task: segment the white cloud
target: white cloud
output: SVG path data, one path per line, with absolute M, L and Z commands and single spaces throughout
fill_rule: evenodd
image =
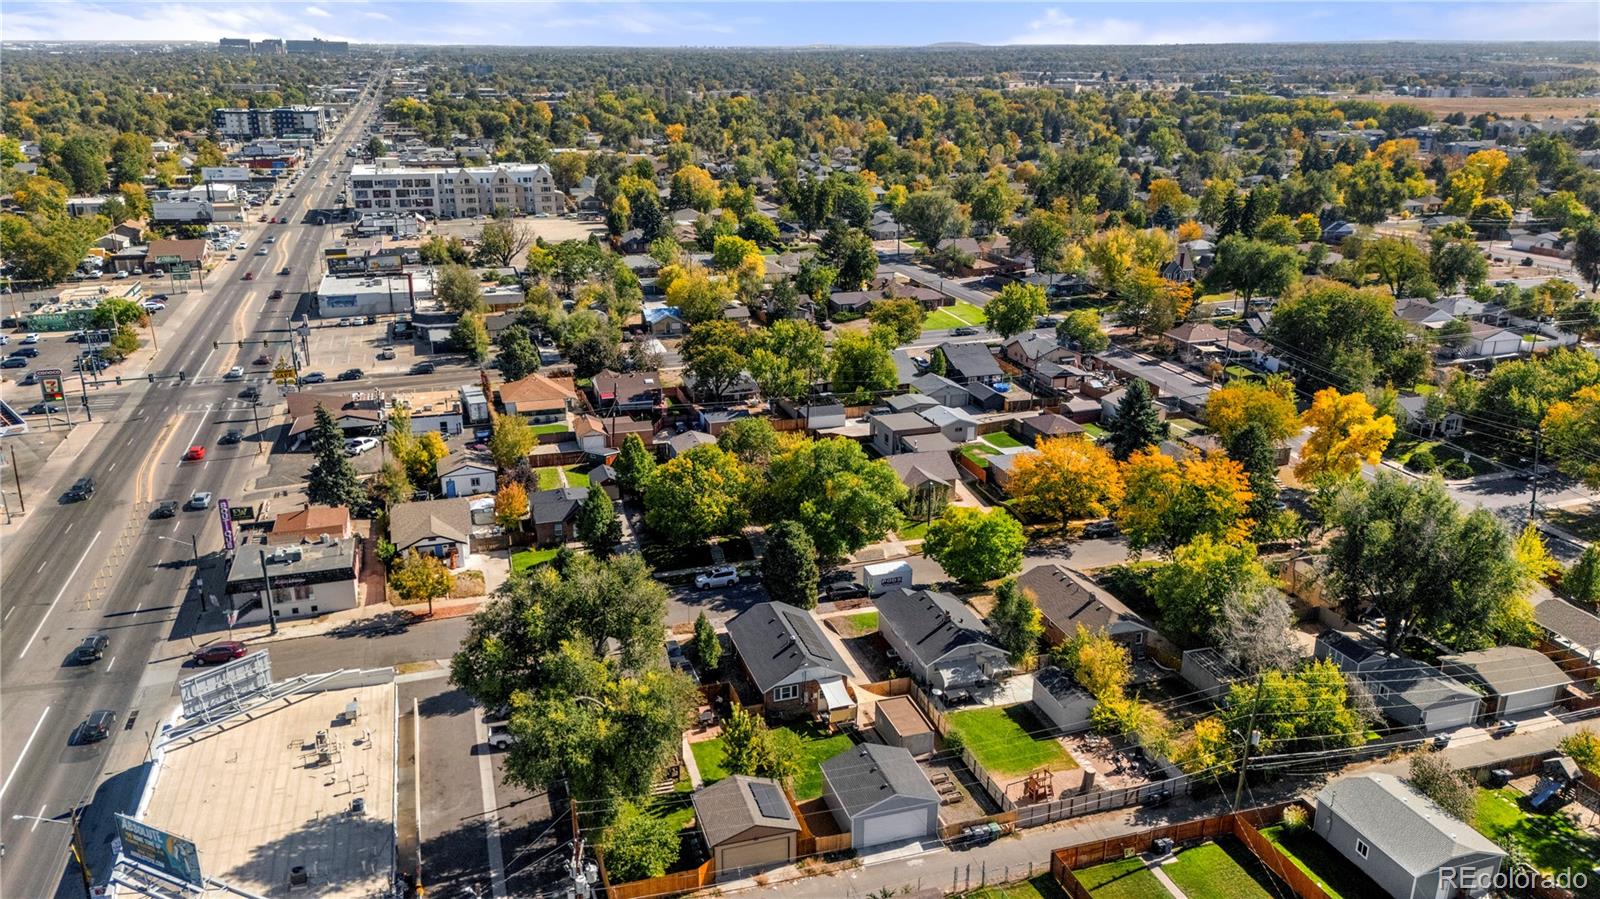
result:
M 352 40 L 346 36 L 286 23 L 282 8 L 269 3 L 251 2 L 220 4 L 186 2 L 136 3 L 115 4 L 75 0 L 61 3 L 12 3 L 6 8 L 5 39 L 9 41 L 111 41 L 115 42 L 168 41 L 214 41 L 222 37 L 246 37 L 251 38 L 317 36 L 337 40 Z
M 331 18 L 333 15 L 326 10 L 316 6 L 307 6 L 304 10 L 304 14 L 319 18 Z
M 1276 31 L 1270 24 L 1260 21 L 1241 23 L 1208 21 L 1201 17 L 1181 22 L 1170 20 L 1145 22 L 1114 18 L 1081 19 L 1066 15 L 1056 8 L 1048 8 L 1042 16 L 1027 22 L 1027 30 L 1006 42 L 1011 44 L 1078 45 L 1130 45 L 1220 43 L 1245 43 L 1271 40 Z

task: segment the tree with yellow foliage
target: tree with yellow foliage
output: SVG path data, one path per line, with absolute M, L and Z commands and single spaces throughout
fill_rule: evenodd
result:
M 1228 445 L 1239 432 L 1252 423 L 1262 424 L 1270 441 L 1282 442 L 1301 430 L 1294 397 L 1293 383 L 1286 378 L 1274 376 L 1261 383 L 1246 381 L 1237 381 L 1210 393 L 1205 408 L 1206 422 L 1224 445 Z
M 1550 405 L 1542 424 L 1548 444 L 1558 461 L 1558 465 L 1563 472 L 1578 479 L 1593 489 L 1600 489 L 1600 462 L 1595 461 L 1594 447 L 1600 446 L 1600 386 L 1586 386 L 1577 391 L 1569 398 Z
M 664 130 L 666 139 L 670 143 L 681 143 L 685 134 L 685 126 L 680 123 L 674 123 L 666 126 Z
M 1217 542 L 1235 543 L 1246 538 L 1253 523 L 1246 514 L 1252 495 L 1243 466 L 1219 452 L 1175 460 L 1152 447 L 1132 454 L 1122 467 L 1124 494 L 1117 518 L 1135 553 L 1154 545 L 1166 556 L 1197 537 L 1205 534 Z
M 1080 435 L 1040 440 L 1037 446 L 1038 452 L 1018 456 L 1007 490 L 1013 498 L 1015 511 L 1031 520 L 1059 520 L 1063 525 L 1072 520 L 1105 517 L 1120 502 L 1123 492 L 1122 479 L 1116 464 L 1107 451 Z
M 1315 395 L 1312 404 L 1301 417 L 1301 423 L 1313 430 L 1301 451 L 1301 458 L 1295 468 L 1296 476 L 1306 482 L 1347 480 L 1359 473 L 1362 464 L 1377 464 L 1396 431 L 1395 419 L 1387 415 L 1377 416 L 1375 407 L 1360 393 L 1340 394 L 1335 388 L 1324 388 Z

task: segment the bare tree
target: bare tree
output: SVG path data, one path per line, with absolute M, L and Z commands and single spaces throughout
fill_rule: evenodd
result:
M 479 251 L 482 257 L 503 267 L 510 267 L 514 259 L 528 249 L 534 243 L 534 235 L 526 223 L 507 219 L 498 219 L 484 225 L 480 236 Z
M 1232 663 L 1245 673 L 1253 675 L 1268 670 L 1287 670 L 1299 656 L 1292 632 L 1293 614 L 1286 597 L 1275 588 L 1266 587 L 1230 595 L 1224 599 L 1221 615 L 1214 633 L 1218 649 Z

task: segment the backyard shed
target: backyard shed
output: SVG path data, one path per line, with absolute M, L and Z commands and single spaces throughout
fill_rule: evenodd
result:
M 926 838 L 937 834 L 940 797 L 925 774 L 907 749 L 864 742 L 821 763 L 824 799 L 840 829 L 850 833 L 852 848 L 859 850 L 873 846 Z
M 1059 733 L 1068 734 L 1086 730 L 1090 725 L 1090 716 L 1096 704 L 1095 698 L 1074 681 L 1067 672 L 1059 668 L 1052 667 L 1041 670 L 1034 675 L 1034 686 L 1031 703 L 1038 714 Z
M 906 749 L 914 756 L 922 756 L 932 754 L 935 748 L 935 731 L 910 698 L 903 695 L 886 698 L 876 703 L 873 730 L 885 744 Z
M 792 806 L 777 782 L 769 779 L 733 775 L 697 791 L 693 797 L 696 824 L 714 861 L 714 879 L 718 881 L 737 879 L 765 869 L 791 862 L 795 857 L 800 826 Z

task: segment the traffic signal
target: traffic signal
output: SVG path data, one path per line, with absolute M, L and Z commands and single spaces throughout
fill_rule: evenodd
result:
M 186 380 L 186 374 L 184 371 L 180 370 L 178 374 L 180 381 Z
M 213 349 L 215 350 L 219 349 L 219 341 L 215 340 L 213 342 Z
M 147 373 L 147 378 L 149 383 L 153 383 L 155 379 L 154 373 Z

